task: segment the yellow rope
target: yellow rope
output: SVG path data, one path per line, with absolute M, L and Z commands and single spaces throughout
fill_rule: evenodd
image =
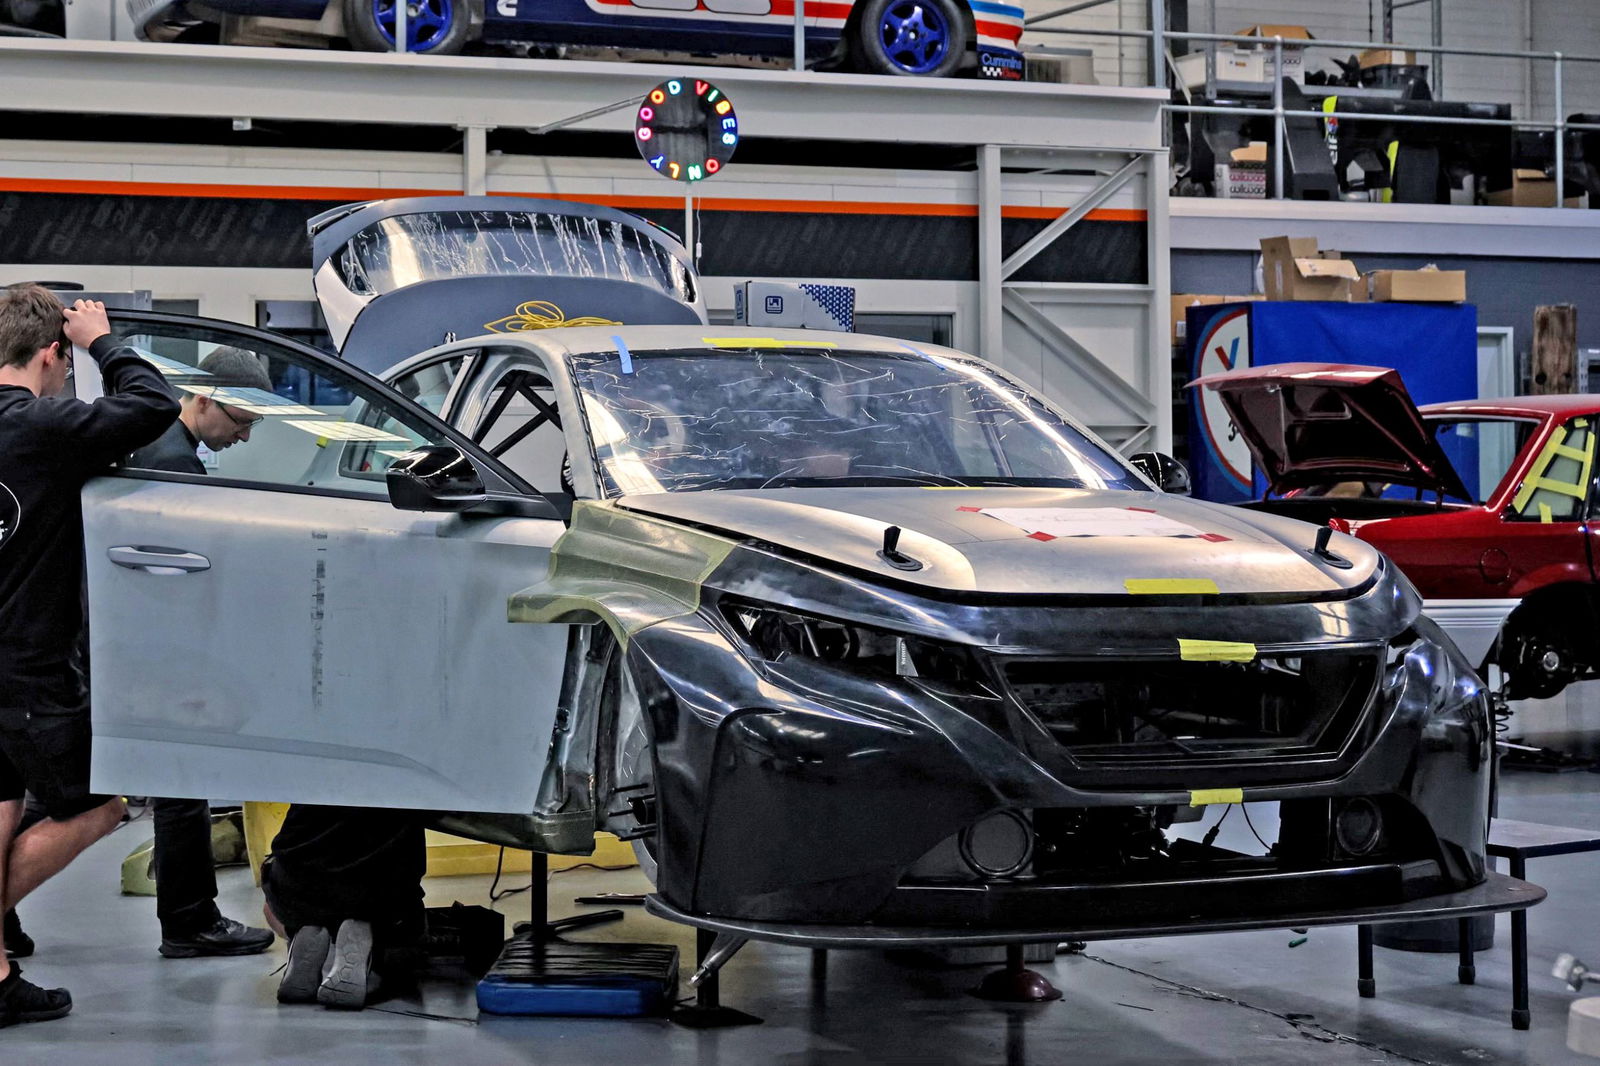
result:
M 555 328 L 593 326 L 614 326 L 624 324 L 618 321 L 595 316 L 584 316 L 568 319 L 560 307 L 547 301 L 535 300 L 521 303 L 512 315 L 485 324 L 484 329 L 496 333 L 508 333 Z

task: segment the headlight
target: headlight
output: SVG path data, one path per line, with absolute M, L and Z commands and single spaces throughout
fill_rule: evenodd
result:
M 1481 682 L 1454 644 L 1427 618 L 1419 616 L 1410 632 L 1411 642 L 1394 648 L 1399 661 L 1392 661 L 1384 685 L 1392 694 L 1399 717 L 1421 721 L 1424 746 L 1439 748 L 1463 747 L 1472 754 L 1475 766 L 1489 735 L 1487 703 Z
M 853 669 L 955 683 L 976 683 L 977 671 L 969 653 L 964 649 L 858 624 L 732 600 L 723 600 L 720 611 L 752 655 L 768 662 L 780 662 L 796 657 L 849 665 Z

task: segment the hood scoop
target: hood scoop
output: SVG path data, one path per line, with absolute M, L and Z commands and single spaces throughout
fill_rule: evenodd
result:
M 882 548 L 877 552 L 877 556 L 890 566 L 902 571 L 918 571 L 925 565 L 919 560 L 898 550 L 898 545 L 902 530 L 899 526 L 890 525 L 884 531 Z

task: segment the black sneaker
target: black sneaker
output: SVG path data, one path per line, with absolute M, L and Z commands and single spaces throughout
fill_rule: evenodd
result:
M 270 930 L 245 926 L 241 923 L 225 917 L 219 917 L 213 926 L 185 935 L 164 935 L 158 950 L 161 955 L 168 958 L 187 958 L 207 956 L 241 956 L 261 953 L 271 946 L 276 938 Z
M 371 926 L 367 921 L 348 919 L 341 923 L 323 968 L 322 980 L 317 990 L 317 1001 L 330 1008 L 358 1010 L 364 1008 L 369 998 L 378 989 L 378 975 L 372 968 L 372 954 L 373 936 Z
M 72 1004 L 71 994 L 64 989 L 43 989 L 22 978 L 20 966 L 12 963 L 9 975 L 0 984 L 0 1028 L 27 1022 L 35 1022 L 61 1018 L 71 1011 Z
M 280 1003 L 309 1003 L 316 1000 L 331 941 L 328 931 L 320 926 L 304 926 L 295 933 L 289 944 L 287 962 L 277 990 L 277 998 Z
M 35 952 L 35 942 L 21 927 L 19 918 L 15 909 L 5 911 L 3 922 L 3 940 L 5 953 L 8 958 L 30 958 Z

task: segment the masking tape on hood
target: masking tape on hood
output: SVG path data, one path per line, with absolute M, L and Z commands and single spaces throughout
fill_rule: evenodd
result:
M 1243 662 L 1253 661 L 1257 654 L 1257 647 L 1252 643 L 1188 639 L 1178 638 L 1180 658 L 1186 661 Z
M 1218 595 L 1220 591 L 1214 580 L 1202 578 L 1191 578 L 1187 579 L 1127 579 L 1123 584 L 1128 594 L 1139 595 L 1202 594 Z

